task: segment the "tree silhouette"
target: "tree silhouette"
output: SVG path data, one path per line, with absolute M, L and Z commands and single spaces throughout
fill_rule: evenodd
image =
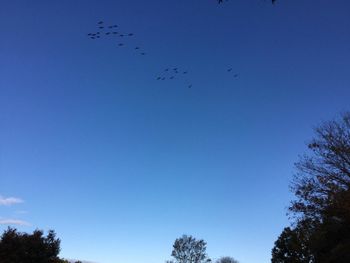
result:
M 294 229 L 288 228 L 283 231 L 272 250 L 272 262 L 319 262 L 323 263 L 338 262 L 350 262 L 350 147 L 350 113 L 345 113 L 338 119 L 327 122 L 315 129 L 316 136 L 308 145 L 311 154 L 302 156 L 296 164 L 297 173 L 292 184 L 292 190 L 296 197 L 289 209 L 291 214 L 296 220 Z
M 231 257 L 227 256 L 223 257 L 222 257 L 217 260 L 216 259 L 216 263 L 239 263 L 238 261 Z
M 173 245 L 173 250 L 171 255 L 174 257 L 176 263 L 206 263 L 211 262 L 206 253 L 206 242 L 203 240 L 196 240 L 194 237 L 190 236 L 184 235 L 180 238 L 176 239 Z M 169 261 L 167 262 L 171 262 L 173 261 Z
M 55 232 L 50 230 L 46 238 L 41 230 L 35 230 L 32 234 L 20 233 L 15 229 L 9 228 L 2 234 L 0 241 L 0 263 L 12 263 L 16 262 L 25 263 L 57 263 L 61 261 L 58 257 L 60 249 L 60 240 L 56 238 Z
M 304 226 L 306 222 L 301 222 L 293 229 L 289 228 L 291 227 L 286 227 L 281 234 L 278 239 L 275 243 L 275 246 L 272 251 L 272 263 L 309 263 L 314 262 L 314 258 L 310 250 L 310 229 Z

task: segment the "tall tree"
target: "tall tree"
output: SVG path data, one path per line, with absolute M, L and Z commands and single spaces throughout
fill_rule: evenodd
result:
M 203 240 L 196 240 L 194 237 L 190 236 L 184 235 L 180 238 L 176 239 L 173 245 L 173 250 L 171 255 L 174 257 L 176 263 L 206 263 L 211 262 L 211 259 L 207 257 L 206 250 L 206 242 Z
M 225 257 L 222 257 L 217 260 L 216 259 L 216 263 L 239 263 L 238 261 L 233 258 L 228 256 L 223 256 Z
M 316 137 L 308 144 L 308 148 L 311 150 L 311 154 L 302 156 L 296 166 L 298 172 L 292 184 L 292 189 L 297 199 L 293 201 L 290 210 L 293 213 L 307 219 L 319 220 L 326 216 L 338 216 L 350 219 L 350 205 L 347 201 L 349 200 L 350 182 L 350 113 L 344 113 L 340 120 L 334 120 L 326 123 L 315 129 Z
M 306 226 L 308 225 L 305 221 L 301 221 L 295 228 L 286 227 L 278 238 L 272 251 L 272 263 L 309 263 L 314 262 L 313 256 L 310 250 L 310 240 L 311 234 L 310 229 Z
M 285 229 L 275 244 L 272 254 L 272 262 L 319 262 L 323 263 L 338 262 L 350 262 L 350 147 L 350 113 L 345 113 L 338 119 L 324 123 L 315 129 L 315 137 L 308 145 L 310 153 L 302 156 L 296 164 L 297 173 L 292 183 L 292 190 L 296 197 L 289 209 L 296 220 L 293 229 Z M 308 233 L 307 238 L 303 238 L 302 233 Z M 302 261 L 304 257 L 310 258 L 310 261 Z M 299 261 L 295 260 L 287 261 L 297 256 Z M 285 261 L 277 261 L 283 257 Z
M 12 263 L 16 262 L 25 263 L 56 263 L 61 261 L 58 256 L 60 249 L 60 241 L 55 235 L 54 231 L 50 231 L 46 237 L 43 232 L 39 230 L 35 230 L 32 234 L 20 233 L 15 229 L 9 228 L 2 234 L 0 241 L 0 263 Z

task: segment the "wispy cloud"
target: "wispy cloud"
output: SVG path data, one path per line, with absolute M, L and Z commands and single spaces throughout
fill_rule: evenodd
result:
M 31 225 L 27 222 L 19 219 L 1 219 L 0 217 L 0 225 L 14 225 L 25 226 L 29 226 Z
M 26 214 L 29 212 L 25 210 L 18 210 L 14 212 L 17 214 Z
M 16 204 L 23 203 L 24 201 L 22 199 L 14 197 L 4 197 L 0 195 L 0 206 L 10 206 Z

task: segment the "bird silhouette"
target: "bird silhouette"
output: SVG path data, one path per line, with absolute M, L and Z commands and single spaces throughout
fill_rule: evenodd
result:
M 98 27 L 101 29 L 104 29 L 104 27 L 102 26 Z
M 192 84 L 191 84 L 187 86 L 189 87 L 187 88 L 192 88 Z
M 142 55 L 146 55 L 146 53 L 144 52 L 139 53 Z
M 174 79 L 174 76 L 172 76 L 168 79 Z
M 107 35 L 108 35 L 111 33 L 109 32 L 104 33 Z
M 185 71 L 184 70 L 183 74 L 187 74 L 189 72 Z
M 236 79 L 239 75 L 240 74 L 235 74 L 234 76 Z
M 134 34 L 133 33 L 129 33 L 128 36 L 133 36 Z
M 135 47 L 135 50 L 141 49 L 139 47 Z
M 124 46 L 124 44 L 123 43 L 119 43 L 118 46 Z
M 232 68 L 227 69 L 228 72 L 231 72 L 232 70 Z
M 157 80 L 161 80 L 161 77 L 157 77 Z
M 99 21 L 98 23 L 99 25 L 103 24 L 103 21 Z

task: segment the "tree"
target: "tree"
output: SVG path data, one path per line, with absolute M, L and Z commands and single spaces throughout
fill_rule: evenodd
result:
M 238 261 L 231 257 L 227 256 L 223 257 L 222 257 L 217 260 L 216 259 L 216 263 L 239 263 Z
M 0 263 L 12 263 L 16 262 L 25 263 L 57 263 L 61 261 L 58 257 L 60 249 L 60 240 L 56 238 L 55 232 L 50 230 L 46 238 L 41 230 L 35 230 L 32 234 L 20 233 L 15 229 L 9 228 L 2 234 L 0 241 Z
M 350 147 L 350 113 L 345 113 L 338 119 L 324 123 L 315 129 L 316 136 L 308 145 L 311 154 L 302 156 L 296 164 L 297 173 L 292 183 L 292 190 L 296 197 L 289 209 L 295 220 L 295 229 L 288 228 L 283 231 L 272 250 L 272 262 L 318 262 L 325 263 L 338 262 L 350 262 Z M 302 261 L 306 258 L 311 260 Z M 304 233 L 307 233 L 306 239 Z
M 314 262 L 312 254 L 310 250 L 309 242 L 310 236 L 310 228 L 306 227 L 307 223 L 305 222 L 301 222 L 294 228 L 286 227 L 281 234 L 275 243 L 275 246 L 272 251 L 272 263 L 309 263 Z
M 297 198 L 292 204 L 290 211 L 304 218 L 309 218 L 315 220 L 319 220 L 325 216 L 338 216 L 350 219 L 350 202 L 349 204 L 350 190 L 350 112 L 342 115 L 342 119 L 327 122 L 315 129 L 316 134 L 316 138 L 311 141 L 308 146 L 312 153 L 311 155 L 304 155 L 296 165 L 298 172 L 291 187 Z
M 184 235 L 180 238 L 176 239 L 173 245 L 172 257 L 174 257 L 176 263 L 206 263 L 211 262 L 206 253 L 206 242 L 203 240 L 196 240 L 194 237 L 190 236 Z M 169 261 L 167 262 L 171 262 L 173 261 Z

